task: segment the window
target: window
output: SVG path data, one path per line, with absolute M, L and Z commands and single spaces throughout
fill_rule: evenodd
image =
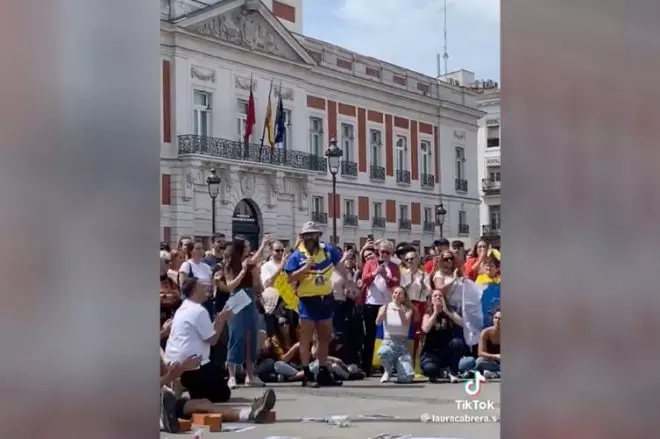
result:
M 193 91 L 193 128 L 194 134 L 201 136 L 210 136 L 211 134 L 210 126 L 211 122 L 211 94 L 207 92 L 196 90 Z
M 244 138 L 247 124 L 248 102 L 243 100 L 238 100 L 237 105 L 237 113 L 238 133 L 238 137 L 239 141 L 244 141 Z
M 424 223 L 435 223 L 433 208 L 429 207 L 425 207 L 424 210 Z
M 341 145 L 343 153 L 343 160 L 351 162 L 354 162 L 353 153 L 354 127 L 350 124 L 342 123 L 341 126 Z
M 461 180 L 466 179 L 465 174 L 465 151 L 463 147 L 455 147 L 456 159 L 456 179 Z
M 431 174 L 433 173 L 431 149 L 431 143 L 428 141 L 421 141 L 420 149 L 421 153 L 420 158 L 421 162 L 420 166 L 420 170 L 421 174 Z
M 490 206 L 489 208 L 489 212 L 490 226 L 492 230 L 498 230 L 500 229 L 501 221 L 501 214 L 500 207 L 501 206 L 498 205 L 494 206 Z
M 382 218 L 383 216 L 382 207 L 382 203 L 380 202 L 374 202 L 373 205 L 374 217 L 378 218 Z
M 408 216 L 408 205 L 399 205 L 399 219 L 401 220 L 405 220 L 409 219 Z
M 395 153 L 396 165 L 396 170 L 408 170 L 408 157 L 407 142 L 407 138 L 403 136 L 397 136 Z
M 501 181 L 501 168 L 499 167 L 489 167 L 488 170 L 488 178 L 490 181 L 499 182 Z
M 355 204 L 354 200 L 347 199 L 345 200 L 344 201 L 344 209 L 345 215 L 350 216 L 356 215 L 355 214 Z
M 318 156 L 324 156 L 323 143 L 323 119 L 316 117 L 310 117 L 310 150 L 311 154 Z
M 458 212 L 459 226 L 462 226 L 467 224 L 467 222 L 466 211 L 460 211 Z
M 381 131 L 373 129 L 370 132 L 371 156 L 371 166 L 378 166 L 382 167 L 382 138 Z
M 487 147 L 500 147 L 500 125 L 495 125 L 493 126 L 487 126 Z
M 284 121 L 285 125 L 284 138 L 281 147 L 284 150 L 290 150 L 292 146 L 292 115 L 290 110 L 284 109 Z
M 322 213 L 325 211 L 325 205 L 324 198 L 321 196 L 313 196 L 312 199 L 312 210 L 313 212 Z

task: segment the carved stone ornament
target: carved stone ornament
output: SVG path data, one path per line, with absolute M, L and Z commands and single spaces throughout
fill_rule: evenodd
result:
M 238 77 L 240 76 L 235 76 L 235 88 L 236 88 L 250 92 L 250 84 L 251 83 L 250 78 Z M 257 81 L 253 79 L 252 82 L 252 90 L 256 92 L 257 90 Z
M 244 198 L 252 198 L 254 194 L 256 186 L 256 179 L 255 174 L 251 173 L 241 173 L 240 180 L 241 190 Z
M 185 171 L 182 181 L 183 185 L 183 200 L 191 200 L 194 196 L 194 190 L 196 182 L 194 174 L 192 170 L 189 169 Z
M 300 190 L 299 195 L 298 206 L 300 211 L 303 211 L 307 209 L 307 202 L 309 194 L 309 184 L 306 179 L 302 179 L 299 184 Z
M 294 95 L 293 89 L 291 88 L 286 87 L 274 86 L 273 88 L 274 94 L 276 99 L 280 97 L 280 95 L 283 100 L 293 101 Z
M 203 22 L 194 28 L 196 32 L 214 37 L 227 42 L 252 50 L 259 51 L 279 56 L 294 61 L 301 61 L 300 57 L 266 21 L 259 13 L 253 12 L 244 13 L 240 7 L 225 14 L 215 17 Z
M 457 140 L 464 140 L 465 138 L 465 132 L 463 131 L 459 131 L 455 130 L 454 133 L 454 139 Z
M 204 68 L 197 66 L 191 66 L 191 78 L 196 79 L 202 81 L 216 83 L 216 72 L 213 70 Z

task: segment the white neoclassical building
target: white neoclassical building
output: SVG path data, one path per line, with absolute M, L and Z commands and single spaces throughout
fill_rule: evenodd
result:
M 496 246 L 500 246 L 501 208 L 501 145 L 500 134 L 501 130 L 500 105 L 500 90 L 497 84 L 492 82 L 482 82 L 475 85 L 474 90 L 478 93 L 477 102 L 480 109 L 486 113 L 479 122 L 478 143 L 478 172 L 480 184 L 480 194 L 482 202 L 480 208 L 481 233 L 483 238 Z
M 212 234 L 211 201 L 205 181 L 214 167 L 222 180 L 216 203 L 216 231 L 231 236 L 240 232 L 256 243 L 264 232 L 291 243 L 303 223 L 311 219 L 323 225 L 329 239 L 335 221 L 339 243 L 359 245 L 370 235 L 427 246 L 442 233 L 435 217 L 436 206 L 442 203 L 447 213 L 441 228 L 445 237 L 464 240 L 469 246 L 480 235 L 477 136 L 478 122 L 484 113 L 477 108 L 476 94 L 465 87 L 454 85 L 302 35 L 302 0 L 225 0 L 201 3 L 195 0 L 161 0 L 161 34 L 162 82 L 161 210 L 163 239 L 172 243 L 185 234 L 205 238 Z M 270 94 L 273 115 L 282 97 L 285 138 L 273 148 L 261 138 Z M 331 174 L 324 153 L 333 138 L 344 153 L 337 177 L 337 197 L 332 196 Z M 256 123 L 248 143 L 243 142 L 250 89 L 255 101 Z

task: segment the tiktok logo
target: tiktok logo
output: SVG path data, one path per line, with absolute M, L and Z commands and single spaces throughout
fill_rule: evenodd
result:
M 467 395 L 472 396 L 476 396 L 480 393 L 481 389 L 481 383 L 486 383 L 486 378 L 477 371 L 476 370 L 474 378 L 465 382 L 465 391 Z

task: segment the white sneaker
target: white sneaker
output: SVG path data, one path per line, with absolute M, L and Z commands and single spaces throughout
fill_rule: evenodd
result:
M 227 384 L 228 388 L 231 389 L 235 389 L 237 386 L 236 379 L 233 377 L 229 377 Z
M 245 384 L 248 387 L 264 387 L 265 383 L 255 376 L 256 377 L 250 378 L 246 377 Z
M 380 382 L 382 384 L 386 383 L 390 380 L 390 376 L 389 372 L 385 371 L 381 377 Z
M 457 383 L 459 382 L 459 378 L 451 373 L 448 374 L 450 384 L 451 383 Z

